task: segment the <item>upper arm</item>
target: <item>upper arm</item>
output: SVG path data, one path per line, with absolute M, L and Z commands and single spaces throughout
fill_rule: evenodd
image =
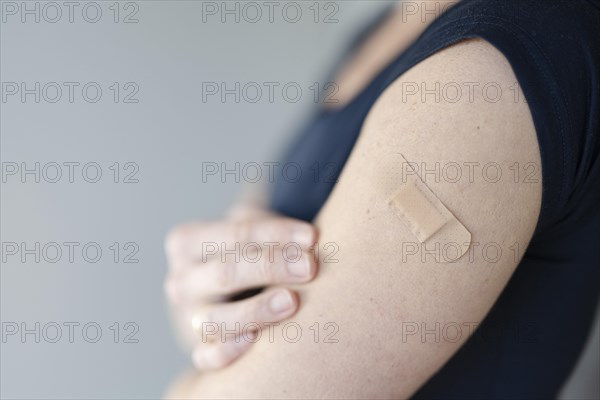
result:
M 314 282 L 297 288 L 301 301 L 300 312 L 292 319 L 302 330 L 302 337 L 296 344 L 287 339 L 280 326 L 275 329 L 272 342 L 265 331 L 262 339 L 241 359 L 229 368 L 200 378 L 196 389 L 205 396 L 282 397 L 308 398 L 313 397 L 408 397 L 447 361 L 466 339 L 470 328 L 483 319 L 507 283 L 534 231 L 541 203 L 541 181 L 539 151 L 533 124 L 526 102 L 515 102 L 509 88 L 514 86 L 516 79 L 506 59 L 490 45 L 481 41 L 469 41 L 453 46 L 434 55 L 402 75 L 384 92 L 370 111 L 357 143 L 334 190 L 316 220 L 320 233 L 320 271 Z M 454 263 L 441 263 L 433 257 L 403 254 L 403 243 L 416 243 L 416 238 L 386 205 L 393 193 L 394 183 L 402 179 L 402 161 L 392 162 L 396 153 L 430 171 L 426 176 L 419 171 L 427 186 L 471 233 L 472 246 L 469 253 Z M 429 97 L 402 96 L 407 83 L 425 84 L 430 90 L 436 83 L 456 83 L 463 87 L 462 99 L 454 103 Z M 463 82 L 478 82 L 479 90 L 490 81 L 504 91 L 497 103 L 476 95 L 471 102 Z M 323 261 L 325 243 L 335 243 L 337 263 Z M 330 333 L 337 326 L 336 343 L 324 343 L 324 326 L 328 321 Z M 538 175 L 524 183 L 524 166 L 530 163 L 537 169 Z M 455 170 L 444 169 L 450 162 L 462 166 L 462 179 L 456 180 Z M 406 335 L 407 326 L 439 333 Z M 443 337 L 450 323 L 453 328 L 451 338 Z M 456 326 L 463 327 L 461 339 L 456 339 Z M 503 176 L 495 182 L 498 170 Z

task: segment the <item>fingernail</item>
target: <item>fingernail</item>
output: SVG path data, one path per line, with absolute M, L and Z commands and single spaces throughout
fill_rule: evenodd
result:
M 274 295 L 271 299 L 269 305 L 270 308 L 273 313 L 279 314 L 288 310 L 293 307 L 293 300 L 289 292 L 285 291 L 281 291 Z
M 292 235 L 293 241 L 302 246 L 309 246 L 313 244 L 313 240 L 314 231 L 312 227 L 306 224 L 299 224 L 294 227 Z
M 310 275 L 310 260 L 306 255 L 302 255 L 299 260 L 295 261 L 288 261 L 287 266 L 288 271 L 292 276 L 305 278 Z

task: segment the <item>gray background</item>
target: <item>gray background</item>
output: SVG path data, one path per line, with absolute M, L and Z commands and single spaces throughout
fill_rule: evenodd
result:
M 170 380 L 189 365 L 188 356 L 180 351 L 173 338 L 163 298 L 162 283 L 166 271 L 162 243 L 165 232 L 175 224 L 192 219 L 219 218 L 234 201 L 242 186 L 230 177 L 226 183 L 214 178 L 202 183 L 202 162 L 244 163 L 273 161 L 315 104 L 309 87 L 317 81 L 323 87 L 326 72 L 340 55 L 351 34 L 375 15 L 387 2 L 337 1 L 336 23 L 323 23 L 324 16 L 333 10 L 321 2 L 319 21 L 315 24 L 310 2 L 300 2 L 303 18 L 291 24 L 276 10 L 272 24 L 265 14 L 257 23 L 222 21 L 215 15 L 202 20 L 202 1 L 137 1 L 137 23 L 123 23 L 123 17 L 135 9 L 120 4 L 119 22 L 114 23 L 113 1 L 99 1 L 103 14 L 96 24 L 83 20 L 81 1 L 71 24 L 65 14 L 57 23 L 33 22 L 33 15 L 23 24 L 19 16 L 6 15 L 0 29 L 0 81 L 21 83 L 78 82 L 73 103 L 68 102 L 66 90 L 58 103 L 35 102 L 30 94 L 23 103 L 17 95 L 1 103 L 1 162 L 46 166 L 68 162 L 99 163 L 103 174 L 98 183 L 86 183 L 78 166 L 73 183 L 68 182 L 64 165 L 62 179 L 56 183 L 34 181 L 34 177 L 7 176 L 1 191 L 1 242 L 25 243 L 28 248 L 53 242 L 79 242 L 73 263 L 64 252 L 57 263 L 5 255 L 1 270 L 1 322 L 26 323 L 28 328 L 56 323 L 63 326 L 61 339 L 51 344 L 44 335 L 37 344 L 33 334 L 8 336 L 1 344 L 1 398 L 159 398 Z M 299 102 L 286 101 L 277 89 L 273 104 L 264 95 L 260 101 L 235 103 L 232 96 L 223 104 L 217 96 L 202 102 L 202 82 L 261 82 L 297 83 L 304 91 Z M 576 376 L 564 393 L 565 398 L 600 397 L 598 386 L 598 330 L 596 326 L 595 340 Z M 103 250 L 101 261 L 94 263 L 83 260 L 80 247 L 87 242 L 97 243 Z M 97 82 L 104 91 L 98 103 L 84 101 L 81 88 L 86 82 Z M 98 343 L 88 343 L 82 335 L 82 325 L 97 322 L 103 333 Z M 123 103 L 123 84 L 133 81 L 139 88 L 138 103 Z M 126 162 L 136 162 L 138 183 L 123 183 Z M 136 243 L 138 263 L 125 263 L 123 244 Z M 138 343 L 124 343 L 126 322 L 136 323 Z M 76 322 L 74 341 L 70 344 L 64 322 Z M 122 92 L 117 104 L 109 87 L 118 81 Z M 116 263 L 109 246 L 116 241 L 122 248 Z M 114 343 L 112 324 L 119 322 L 119 343 Z M 109 167 L 119 161 L 118 183 Z M 45 333 L 51 339 L 55 332 L 49 328 Z

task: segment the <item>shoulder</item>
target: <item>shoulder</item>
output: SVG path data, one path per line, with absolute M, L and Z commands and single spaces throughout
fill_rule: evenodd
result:
M 400 153 L 409 161 L 419 166 L 426 184 L 460 210 L 475 200 L 482 200 L 499 207 L 506 201 L 522 203 L 520 210 L 512 210 L 501 218 L 509 226 L 513 221 L 513 216 L 520 221 L 527 221 L 526 230 L 531 234 L 534 230 L 541 203 L 541 168 L 540 153 L 531 112 L 521 93 L 515 76 L 508 61 L 501 52 L 483 40 L 469 40 L 458 43 L 434 54 L 412 68 L 392 82 L 373 105 L 362 128 L 359 139 L 340 179 L 351 179 L 354 170 L 367 171 L 375 175 L 393 173 L 398 166 L 381 162 L 389 153 Z M 377 186 L 367 189 L 378 191 Z
M 533 129 L 531 117 L 528 106 L 519 90 L 516 77 L 508 61 L 500 51 L 486 41 L 477 39 L 463 41 L 435 53 L 400 76 L 384 91 L 370 111 L 367 123 L 373 123 L 376 119 L 384 120 L 398 118 L 422 119 L 424 114 L 430 117 L 422 123 L 451 119 L 457 121 L 463 119 L 477 122 L 485 115 L 485 119 L 495 118 L 492 122 L 506 122 L 502 113 L 510 113 L 519 119 L 515 123 L 525 128 Z M 409 115 L 404 115 L 404 111 L 410 111 Z

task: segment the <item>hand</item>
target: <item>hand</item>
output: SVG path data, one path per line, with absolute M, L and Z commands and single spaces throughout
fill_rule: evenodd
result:
M 276 285 L 308 282 L 315 276 L 317 268 L 316 259 L 311 249 L 316 242 L 317 234 L 316 229 L 306 222 L 262 212 L 247 216 L 242 220 L 236 219 L 205 223 L 190 223 L 175 228 L 167 237 L 165 245 L 169 268 L 168 276 L 165 282 L 165 290 L 186 341 L 194 345 L 193 359 L 197 369 L 206 370 L 224 367 L 239 357 L 251 346 L 254 333 L 268 322 L 277 322 L 292 316 L 298 309 L 298 297 L 290 289 L 270 287 Z M 238 301 L 231 301 L 234 295 L 256 288 L 266 288 L 262 292 Z

